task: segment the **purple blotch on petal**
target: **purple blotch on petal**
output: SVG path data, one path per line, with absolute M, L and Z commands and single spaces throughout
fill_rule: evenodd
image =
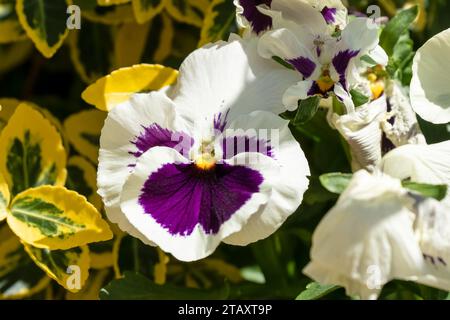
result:
M 225 164 L 218 164 L 211 170 L 200 170 L 193 164 L 166 164 L 157 171 L 151 174 L 144 184 L 139 197 L 139 203 L 146 213 L 152 216 L 155 221 L 173 235 L 179 235 L 186 236 L 191 234 L 198 223 L 206 234 L 217 234 L 221 226 L 233 216 L 259 189 L 264 177 L 257 171 L 244 166 L 233 166 Z
M 144 131 L 133 141 L 131 141 L 136 147 L 138 151 L 129 153 L 136 157 L 140 157 L 140 156 L 151 148 L 156 147 L 167 147 L 177 149 L 177 151 L 184 155 L 188 153 L 194 142 L 192 138 L 187 134 L 183 132 L 173 131 L 162 127 L 155 123 L 149 126 L 143 126 Z
M 311 97 L 315 95 L 320 95 L 326 98 L 329 95 L 325 92 L 322 92 L 322 91 L 316 82 L 314 82 L 309 90 L 308 90 L 307 94 L 310 98 Z M 333 87 L 328 91 L 333 91 L 334 89 L 334 85 Z
M 270 140 L 262 139 L 257 139 L 257 137 L 249 136 L 232 136 L 230 137 L 226 137 L 222 139 L 222 144 L 221 144 L 223 152 L 223 159 L 229 159 L 241 153 L 246 153 L 253 152 L 260 153 L 273 158 L 274 156 L 273 148 L 270 144 Z
M 335 8 L 328 8 L 326 5 L 321 12 L 323 17 L 324 17 L 325 21 L 329 24 L 331 24 L 335 22 L 335 16 L 337 12 L 337 9 Z
M 292 59 L 287 59 L 286 61 L 291 64 L 294 68 L 302 74 L 305 79 L 309 78 L 313 73 L 316 67 L 316 64 L 311 59 L 303 57 L 300 57 Z
M 359 53 L 359 50 L 355 51 L 347 49 L 348 50 L 341 51 L 336 55 L 332 58 L 332 63 L 335 69 L 339 75 L 340 81 L 339 79 L 340 84 L 345 88 L 343 89 L 347 89 L 347 85 L 346 76 L 348 67 L 350 62 L 352 58 L 356 57 Z
M 228 109 L 225 114 L 224 116 L 223 113 L 220 113 L 214 117 L 214 129 L 218 131 L 223 132 L 227 124 L 227 118 L 230 110 Z
M 251 25 L 254 31 L 258 34 L 271 28 L 272 26 L 272 18 L 262 13 L 258 10 L 257 6 L 264 4 L 270 6 L 273 0 L 240 0 L 240 4 L 244 10 L 243 15 Z

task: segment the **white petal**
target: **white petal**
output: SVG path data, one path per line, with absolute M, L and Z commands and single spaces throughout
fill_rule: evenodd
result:
M 339 285 L 345 287 L 349 295 L 358 295 L 365 299 L 373 299 L 377 297 L 383 285 L 395 278 L 405 279 L 422 273 L 423 258 L 413 231 L 413 215 L 404 205 L 403 199 L 405 192 L 401 186 L 400 181 L 384 176 L 371 175 L 365 171 L 358 171 L 354 176 L 349 186 L 339 199 L 335 207 L 328 212 L 314 232 L 310 264 L 304 269 L 304 273 L 321 283 Z
M 381 165 L 383 172 L 402 180 L 410 178 L 413 182 L 432 184 L 445 184 L 450 186 L 450 141 L 429 145 L 405 145 L 393 150 L 384 156 Z M 447 200 L 450 204 L 450 199 L 448 195 Z
M 301 81 L 287 89 L 283 96 L 282 101 L 287 110 L 292 111 L 296 110 L 298 107 L 298 101 L 307 99 L 309 97 L 308 93 L 314 84 L 314 81 L 308 80 L 304 80 L 306 81 Z
M 337 97 L 340 98 L 346 108 L 346 113 L 350 113 L 354 112 L 355 108 L 352 98 L 348 91 L 339 83 L 334 84 L 334 92 Z
M 252 37 L 246 40 L 235 40 L 228 43 L 222 42 L 196 50 L 186 58 L 181 67 L 174 102 L 177 106 L 177 112 L 194 125 L 200 122 L 210 125 L 213 121 L 215 115 L 225 112 L 230 107 L 229 121 L 241 115 L 257 110 L 264 110 L 276 112 L 283 112 L 281 100 L 282 95 L 287 88 L 299 79 L 297 72 L 288 69 L 273 61 L 269 61 L 260 57 L 257 52 L 257 38 Z
M 288 126 L 288 121 L 283 120 L 276 115 L 265 112 L 255 112 L 247 116 L 244 116 L 230 125 L 230 129 L 241 129 L 245 131 L 256 128 L 259 132 L 258 137 L 269 137 L 271 145 L 273 148 L 273 156 L 280 168 L 280 172 L 273 187 L 269 202 L 250 218 L 248 222 L 241 231 L 233 234 L 223 241 L 227 243 L 237 245 L 245 245 L 266 238 L 276 231 L 285 221 L 298 208 L 302 201 L 304 193 L 308 187 L 309 183 L 307 178 L 310 174 L 308 163 L 305 156 L 298 143 L 292 135 Z M 268 130 L 267 134 L 259 129 Z
M 342 39 L 346 49 L 350 49 L 354 51 L 359 51 L 361 55 L 367 53 L 377 47 L 379 39 L 378 36 L 378 29 L 371 19 L 365 18 L 355 18 L 350 22 L 342 32 Z
M 450 29 L 447 29 L 426 42 L 424 46 L 419 49 L 414 59 L 413 68 L 413 77 L 411 82 L 410 91 L 411 101 L 414 111 L 427 121 L 437 124 L 444 124 L 450 122 L 450 65 L 447 60 L 450 54 Z
M 425 138 L 422 133 L 416 117 L 416 115 L 411 106 L 407 91 L 400 84 L 394 81 L 388 85 L 386 92 L 391 110 L 388 117 L 389 119 L 383 122 L 383 129 L 388 139 L 397 147 L 406 144 L 422 144 L 426 143 Z
M 252 215 L 256 213 L 260 207 L 266 203 L 270 194 L 273 184 L 272 180 L 278 173 L 275 161 L 259 154 L 252 154 L 254 161 L 249 163 L 245 159 L 250 154 L 240 154 L 226 162 L 233 163 L 247 163 L 247 167 L 255 170 L 262 174 L 264 180 L 259 188 L 259 192 L 252 195 L 250 199 L 222 225 L 216 234 L 207 234 L 198 223 L 190 235 L 174 235 L 158 223 L 150 214 L 145 212 L 139 201 L 143 186 L 149 177 L 160 169 L 164 164 L 187 163 L 187 160 L 173 149 L 161 147 L 154 147 L 140 157 L 134 172 L 128 179 L 124 187 L 121 197 L 121 207 L 131 224 L 148 239 L 158 245 L 165 251 L 171 253 L 178 259 L 184 261 L 191 261 L 201 259 L 212 253 L 224 238 L 240 230 L 245 225 Z
M 381 123 L 386 111 L 386 101 L 384 96 L 371 103 L 357 108 L 355 112 L 343 116 L 333 115 L 333 122 L 334 126 L 350 145 L 353 161 L 352 165 L 354 170 L 358 170 L 362 168 L 367 168 L 377 165 L 381 159 L 381 142 L 382 136 Z
M 98 187 L 98 193 L 101 195 L 106 206 L 114 206 L 118 205 L 119 198 L 122 187 L 126 179 L 132 170 L 132 166 L 136 161 L 136 157 L 130 153 L 138 151 L 136 147 L 132 142 L 139 136 L 143 129 L 143 126 L 148 126 L 155 123 L 164 128 L 175 130 L 175 111 L 173 103 L 161 92 L 153 92 L 149 94 L 139 94 L 132 96 L 130 100 L 124 103 L 119 105 L 109 113 L 102 131 L 100 142 L 99 163 L 97 179 Z

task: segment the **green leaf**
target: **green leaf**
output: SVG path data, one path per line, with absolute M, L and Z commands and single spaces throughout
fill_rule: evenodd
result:
M 294 126 L 295 125 L 301 125 L 306 123 L 312 119 L 318 110 L 321 97 L 317 96 L 314 96 L 300 102 L 299 103 L 299 107 L 298 107 L 296 115 L 293 121 Z
M 100 299 L 105 300 L 211 300 L 218 299 L 222 300 L 227 298 L 229 294 L 229 287 L 226 285 L 216 289 L 208 290 L 204 290 L 173 286 L 171 285 L 158 285 L 141 275 L 133 272 L 125 272 L 124 278 L 113 281 L 100 291 Z
M 352 178 L 352 174 L 336 173 L 328 173 L 330 174 L 325 174 L 320 176 L 320 181 L 323 186 L 324 187 L 329 191 L 333 193 L 340 194 L 346 189 L 349 183 Z
M 402 184 L 405 188 L 418 193 L 426 197 L 428 197 L 436 199 L 440 201 L 445 198 L 445 197 L 447 193 L 447 185 L 436 185 L 417 183 L 409 181 L 403 181 Z
M 388 56 L 392 56 L 394 51 L 394 47 L 399 39 L 399 35 L 403 34 L 409 27 L 416 18 L 418 14 L 418 6 L 414 6 L 410 8 L 400 11 L 387 25 L 383 30 L 380 36 L 380 44 L 385 50 Z
M 46 0 L 17 0 L 16 10 L 21 24 L 27 34 L 35 44 L 37 48 L 46 58 L 51 58 L 63 43 L 68 34 L 68 30 L 66 24 L 68 16 L 66 12 L 67 10 L 67 4 L 66 0 L 54 0 L 50 1 Z
M 331 285 L 322 285 L 316 282 L 312 282 L 306 286 L 306 289 L 297 296 L 296 300 L 315 300 L 319 299 L 336 290 L 340 288 L 339 286 Z
M 363 105 L 369 102 L 370 98 L 366 96 L 358 91 L 354 89 L 353 88 L 350 92 L 353 101 L 355 105 L 355 107 L 358 107 Z
M 208 9 L 204 21 L 203 26 L 201 30 L 201 38 L 199 43 L 199 47 L 209 43 L 215 42 L 219 40 L 225 39 L 228 35 L 229 31 L 235 20 L 236 10 L 233 2 L 225 0 L 213 0 Z

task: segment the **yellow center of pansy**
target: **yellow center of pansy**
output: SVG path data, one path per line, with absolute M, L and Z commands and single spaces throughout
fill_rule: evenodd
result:
M 321 92 L 325 93 L 329 91 L 334 85 L 335 83 L 332 79 L 329 72 L 328 68 L 324 68 L 320 77 L 316 82 L 321 91 Z
M 369 84 L 372 95 L 372 100 L 376 100 L 377 99 L 384 93 L 385 89 L 385 82 L 384 80 L 386 72 L 382 66 L 378 65 L 374 67 L 369 69 L 368 70 L 365 75 L 368 80 L 371 83 Z
M 203 141 L 199 149 L 199 156 L 196 157 L 194 162 L 197 168 L 201 170 L 207 171 L 212 169 L 215 167 L 216 163 L 214 147 L 213 142 L 210 140 L 206 140 L 204 141 Z

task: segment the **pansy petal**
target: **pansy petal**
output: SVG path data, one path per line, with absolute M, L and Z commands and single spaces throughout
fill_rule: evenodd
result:
M 360 107 L 355 111 L 345 115 L 341 116 L 334 114 L 332 118 L 332 122 L 335 127 L 349 144 L 352 157 L 352 166 L 354 170 L 358 170 L 364 168 L 377 165 L 381 159 L 381 143 L 382 137 L 381 122 L 384 118 L 386 110 L 386 100 L 384 96 L 373 102 Z
M 222 164 L 217 164 L 212 171 L 202 171 L 174 150 L 166 147 L 155 147 L 143 154 L 140 158 L 132 175 L 128 178 L 121 196 L 121 207 L 130 222 L 143 234 L 163 249 L 183 261 L 191 261 L 203 258 L 211 254 L 225 237 L 240 230 L 268 199 L 272 188 L 272 177 L 276 176 L 278 171 L 275 161 L 268 157 L 258 154 L 251 154 L 256 161 L 246 161 L 247 154 L 241 154 Z M 237 163 L 246 163 L 246 165 L 233 165 Z
M 339 83 L 334 84 L 334 92 L 338 99 L 343 103 L 346 108 L 347 113 L 349 113 L 354 112 L 355 108 L 355 106 L 351 96 L 347 90 Z
M 314 95 L 319 92 L 314 91 L 316 87 L 314 81 L 308 80 L 304 80 L 306 81 L 301 81 L 294 85 L 288 88 L 284 94 L 282 99 L 283 103 L 287 110 L 292 111 L 296 110 L 298 107 L 298 101 L 307 99 L 310 96 Z
M 264 5 L 270 6 L 272 0 L 234 0 L 234 3 L 237 9 L 237 21 L 242 27 L 246 27 L 250 26 L 255 33 L 259 34 L 271 28 L 272 26 L 272 18 L 266 15 L 259 10 L 257 6 Z
M 382 170 L 388 174 L 399 179 L 410 179 L 414 182 L 432 184 L 445 184 L 450 186 L 450 141 L 446 141 L 441 143 L 429 145 L 424 144 L 418 145 L 409 144 L 396 148 L 384 156 L 382 163 Z M 447 201 L 450 201 L 448 192 Z
M 268 139 L 270 146 L 270 156 L 277 162 L 280 167 L 280 172 L 274 185 L 268 203 L 252 216 L 242 230 L 233 234 L 224 240 L 224 242 L 235 245 L 245 245 L 266 238 L 276 231 L 289 216 L 294 213 L 301 203 L 303 198 L 303 194 L 308 187 L 309 182 L 307 178 L 310 173 L 308 163 L 305 156 L 298 143 L 292 135 L 288 126 L 288 121 L 283 120 L 275 115 L 267 112 L 254 112 L 249 115 L 241 117 L 230 125 L 229 129 L 235 130 L 240 129 L 246 132 L 251 132 L 253 128 L 257 128 L 257 137 L 261 140 Z
M 399 180 L 393 179 L 388 176 L 374 176 L 363 170 L 355 173 L 347 189 L 340 197 L 335 207 L 328 212 L 314 232 L 311 254 L 311 261 L 303 271 L 306 274 L 322 284 L 331 284 L 344 286 L 348 295 L 358 295 L 364 299 L 376 299 L 383 285 L 395 278 L 403 279 L 421 274 L 423 261 L 422 253 L 417 243 L 413 230 L 413 215 L 404 205 L 402 198 L 405 193 Z
M 254 38 L 244 40 L 235 38 L 230 43 L 220 42 L 197 50 L 187 57 L 180 69 L 180 74 L 175 92 L 176 96 L 174 100 L 179 114 L 193 124 L 200 121 L 210 125 L 218 114 L 225 113 L 229 110 L 229 119 L 233 119 L 242 114 L 248 113 L 254 110 L 266 110 L 276 112 L 282 112 L 281 97 L 285 90 L 299 79 L 297 72 L 287 69 L 274 61 L 268 61 L 258 56 L 256 48 L 258 40 Z
M 378 28 L 376 24 L 370 19 L 366 18 L 355 18 L 350 22 L 342 32 L 342 40 L 345 45 L 345 49 L 348 49 L 352 51 L 358 51 L 361 53 L 366 53 L 376 48 L 378 44 L 379 40 L 378 33 Z
M 173 138 L 182 137 L 182 135 L 175 136 L 172 134 L 177 132 L 175 122 L 175 110 L 171 101 L 161 92 L 153 92 L 149 94 L 136 94 L 128 101 L 119 105 L 108 114 L 101 136 L 98 174 L 97 178 L 99 193 L 103 198 L 105 205 L 109 207 L 118 205 L 120 193 L 127 177 L 132 170 L 137 158 L 149 148 L 162 145 L 174 147 L 180 141 L 173 141 Z M 115 222 L 115 217 L 111 215 L 110 219 Z
M 410 91 L 411 102 L 414 110 L 417 114 L 425 120 L 437 124 L 444 124 L 450 122 L 450 65 L 447 60 L 450 54 L 450 28 L 431 38 L 423 47 L 418 50 L 414 59 L 413 68 L 413 77 L 411 82 Z

